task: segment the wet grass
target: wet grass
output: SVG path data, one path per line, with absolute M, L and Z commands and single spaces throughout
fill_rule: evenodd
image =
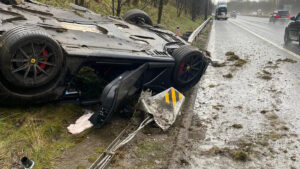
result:
M 53 159 L 60 156 L 61 153 L 66 149 L 76 144 L 76 142 L 82 138 L 87 132 L 80 135 L 74 136 L 68 133 L 66 127 L 82 114 L 82 108 L 72 105 L 63 105 L 59 106 L 55 105 L 48 105 L 41 107 L 19 108 L 0 108 L 0 166 L 4 169 L 9 168 L 13 163 L 17 163 L 20 161 L 10 161 L 14 158 L 20 160 L 24 155 L 34 160 L 36 164 L 36 168 L 51 168 Z

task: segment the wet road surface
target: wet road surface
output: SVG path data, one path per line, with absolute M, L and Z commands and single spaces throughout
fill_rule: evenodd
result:
M 181 168 L 240 168 L 295 168 L 300 167 L 300 146 L 299 142 L 300 126 L 300 68 L 299 47 L 293 44 L 291 53 L 283 48 L 283 39 L 284 25 L 270 25 L 265 18 L 239 17 L 225 21 L 214 21 L 208 47 L 212 55 L 212 60 L 226 64 L 222 67 L 209 67 L 206 74 L 199 84 L 199 88 L 195 105 L 192 125 L 189 131 L 189 136 L 185 151 L 185 159 Z M 239 60 L 228 61 L 229 56 L 224 56 L 229 50 L 247 62 L 243 65 L 239 64 Z
M 287 27 L 288 23 L 281 23 L 279 22 L 275 23 L 271 23 L 269 22 L 269 18 L 263 18 L 244 16 L 240 16 L 236 19 L 231 19 L 230 22 L 234 23 L 241 27 L 251 31 L 259 36 L 265 40 L 266 40 L 286 49 L 289 50 L 294 53 L 300 55 L 300 49 L 299 44 L 298 42 L 294 42 L 291 44 L 287 46 L 284 45 L 284 36 L 285 28 Z

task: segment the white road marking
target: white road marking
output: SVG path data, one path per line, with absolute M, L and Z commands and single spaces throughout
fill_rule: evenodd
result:
M 261 36 L 254 32 L 243 26 L 239 25 L 238 24 L 231 21 L 228 21 L 231 23 L 245 30 L 259 38 L 265 41 L 281 50 L 299 59 L 300 59 L 300 55 L 297 54 L 291 51 L 286 49 L 279 45 L 278 45 L 275 43 Z

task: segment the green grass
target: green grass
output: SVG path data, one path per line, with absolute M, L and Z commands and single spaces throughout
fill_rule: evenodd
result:
M 42 107 L 20 108 L 0 108 L 0 166 L 4 169 L 10 168 L 12 164 L 11 159 L 13 158 L 18 160 L 25 156 L 35 160 L 36 166 L 35 168 L 51 168 L 53 159 L 60 156 L 63 151 L 76 144 L 77 141 L 83 137 L 86 133 L 75 136 L 67 133 L 67 126 L 82 114 L 82 109 L 79 107 L 71 105 L 53 106 L 55 105 L 47 105 Z

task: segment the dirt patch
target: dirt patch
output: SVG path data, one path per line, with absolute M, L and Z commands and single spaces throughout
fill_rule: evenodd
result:
M 298 62 L 294 60 L 289 58 L 284 58 L 286 59 L 279 59 L 275 61 L 278 63 L 282 62 L 291 63 L 296 63 Z
M 258 78 L 269 81 L 270 80 L 272 79 L 272 75 L 269 71 L 263 70 L 261 70 L 263 71 L 258 73 Z
M 222 76 L 225 78 L 230 78 L 228 79 L 233 78 L 233 75 L 230 73 L 229 73 Z
M 221 62 L 213 61 L 212 64 L 213 67 L 225 67 L 226 65 L 226 63 L 225 62 Z
M 238 129 L 242 129 L 243 128 L 242 124 L 233 124 L 232 127 Z

